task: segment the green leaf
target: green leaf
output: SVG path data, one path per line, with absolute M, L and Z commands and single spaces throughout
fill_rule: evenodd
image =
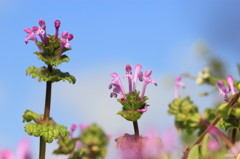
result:
M 50 143 L 55 139 L 57 139 L 59 137 L 64 137 L 69 135 L 70 133 L 65 126 L 59 125 L 45 125 L 32 123 L 28 123 L 24 128 L 25 128 L 25 132 L 26 132 L 30 135 L 32 135 L 36 137 L 43 137 L 44 141 Z M 59 133 L 60 131 L 65 133 Z
M 201 146 L 201 154 L 202 158 L 207 158 L 207 157 L 209 153 L 208 143 L 209 139 L 209 134 L 206 134 L 203 139 Z
M 26 71 L 27 76 L 28 75 L 32 75 L 32 78 L 34 78 L 38 77 L 38 81 L 41 82 L 41 81 L 50 82 L 57 82 L 62 80 L 63 81 L 68 81 L 70 83 L 74 84 L 76 81 L 75 77 L 71 75 L 67 72 L 62 72 L 58 69 L 54 68 L 53 67 L 52 72 L 49 72 L 48 68 L 47 68 L 44 66 L 40 68 L 38 68 L 34 66 L 30 66 Z
M 116 113 L 120 115 L 127 120 L 132 121 L 137 121 L 142 115 L 142 114 L 134 110 L 121 110 L 123 111 L 118 111 L 120 112 Z
M 187 159 L 201 159 L 200 156 L 199 151 L 199 147 L 200 146 L 196 145 L 191 148 L 189 153 Z

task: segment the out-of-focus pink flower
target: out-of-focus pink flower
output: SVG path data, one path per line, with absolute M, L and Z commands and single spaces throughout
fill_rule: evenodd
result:
M 179 98 L 179 91 L 178 93 L 179 87 L 184 88 L 185 88 L 185 84 L 181 81 L 182 77 L 181 76 L 177 76 L 175 80 L 175 98 Z
M 32 155 L 30 151 L 30 140 L 27 138 L 25 138 L 21 140 L 18 145 L 16 154 L 17 158 L 18 159 L 31 159 L 32 157 Z
M 30 151 L 30 140 L 26 138 L 23 138 L 18 144 L 16 151 L 16 153 L 14 156 L 14 151 L 10 150 L 0 150 L 0 159 L 32 159 L 32 155 Z
M 215 139 L 213 138 L 214 139 L 210 139 L 208 142 L 208 148 L 213 152 L 214 152 L 218 151 L 221 147 L 220 143 Z
M 73 132 L 76 130 L 77 126 L 76 124 L 72 124 L 71 128 L 70 129 L 70 139 L 74 138 L 73 137 Z
M 74 147 L 75 151 L 81 147 L 82 147 L 82 144 L 80 140 L 77 140 L 75 143 L 75 149 Z
M 14 159 L 14 155 L 13 151 L 9 150 L 0 150 L 0 159 Z
M 226 78 L 229 88 L 230 92 L 231 90 L 232 95 L 235 95 L 237 92 L 237 90 L 234 86 L 234 82 L 232 76 L 228 75 Z
M 87 129 L 88 127 L 89 129 L 89 125 L 87 124 L 80 124 L 79 126 L 81 131 L 83 131 Z

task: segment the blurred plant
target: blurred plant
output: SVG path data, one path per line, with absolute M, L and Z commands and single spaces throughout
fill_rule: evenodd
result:
M 62 125 L 58 125 L 50 116 L 51 93 L 52 83 L 57 82 L 62 80 L 67 81 L 74 84 L 76 80 L 74 76 L 71 75 L 67 72 L 63 72 L 59 69 L 55 68 L 59 65 L 64 62 L 68 62 L 69 60 L 68 56 L 62 54 L 67 51 L 70 50 L 70 46 L 69 41 L 73 39 L 73 35 L 68 33 L 66 31 L 62 33 L 61 38 L 58 38 L 60 23 L 59 19 L 54 22 L 55 30 L 55 35 L 47 35 L 46 30 L 46 25 L 44 20 L 40 18 L 39 23 L 39 27 L 35 26 L 31 28 L 33 29 L 27 28 L 23 30 L 28 34 L 24 41 L 27 44 L 29 40 L 34 41 L 38 48 L 38 51 L 33 53 L 38 56 L 38 59 L 43 61 L 47 65 L 40 68 L 34 66 L 30 66 L 26 71 L 26 75 L 32 75 L 32 79 L 38 77 L 38 82 L 45 81 L 46 83 L 46 95 L 45 104 L 44 115 L 40 115 L 29 110 L 26 110 L 23 116 L 23 122 L 29 122 L 33 121 L 36 123 L 30 123 L 25 126 L 25 130 L 29 135 L 33 135 L 40 138 L 40 147 L 39 158 L 44 159 L 45 157 L 46 142 L 51 142 L 55 139 L 59 137 L 64 137 L 70 134 L 69 133 L 66 127 Z M 38 41 L 37 36 L 41 39 L 41 42 Z
M 194 105 L 191 101 L 189 97 L 182 99 L 175 95 L 177 97 L 169 105 L 169 114 L 175 115 L 175 124 L 177 128 L 180 132 L 184 131 L 191 135 L 198 130 L 199 137 L 192 146 L 188 147 L 184 153 L 183 159 L 202 158 L 210 159 L 217 156 L 224 156 L 222 152 L 227 152 L 226 148 L 221 146 L 220 140 L 216 139 L 219 137 L 222 139 L 229 148 L 233 148 L 236 138 L 236 133 L 239 128 L 240 111 L 239 98 L 240 94 L 238 93 L 240 89 L 239 82 L 233 80 L 232 76 L 227 76 L 225 80 L 214 77 L 210 74 L 208 69 L 206 69 L 200 73 L 197 79 L 197 84 L 209 84 L 214 86 L 218 85 L 219 93 L 224 99 L 227 103 L 220 104 L 217 109 L 205 109 L 203 116 L 198 111 L 198 107 Z M 230 142 L 229 137 L 225 136 L 218 128 L 219 127 L 224 128 L 226 131 L 232 129 L 231 141 Z M 176 85 L 177 85 L 180 80 L 176 80 Z M 212 137 L 210 137 L 206 134 L 211 134 Z M 212 151 L 209 154 L 209 148 Z M 228 87 L 224 86 L 228 83 Z M 176 91 L 176 86 L 175 87 L 175 93 Z
M 2 150 L 0 150 L 0 159 L 32 159 L 32 155 L 30 149 L 30 140 L 26 138 L 23 139 L 19 142 L 15 153 L 14 151 L 8 149 Z
M 69 155 L 69 159 L 104 159 L 107 153 L 107 146 L 109 141 L 109 137 L 108 136 L 99 126 L 95 124 L 89 125 L 84 125 L 80 124 L 79 129 L 80 127 L 81 132 L 78 137 L 73 137 L 73 132 L 76 130 L 77 126 L 76 124 L 73 124 L 70 130 L 71 133 L 69 138 L 68 136 L 64 137 L 58 139 L 59 148 L 55 150 L 54 151 L 53 153 L 58 155 L 60 154 Z

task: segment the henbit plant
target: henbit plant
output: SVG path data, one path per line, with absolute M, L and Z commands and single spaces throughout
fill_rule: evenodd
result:
M 53 153 L 57 155 L 69 155 L 68 158 L 71 159 L 104 159 L 107 153 L 107 148 L 106 150 L 109 141 L 109 137 L 97 124 L 87 125 L 80 124 L 79 127 L 75 124 L 74 123 L 71 127 L 70 132 L 70 136 L 68 136 L 61 138 L 61 136 L 58 140 L 59 148 L 55 150 L 54 151 Z M 73 134 L 75 130 L 76 132 L 76 128 L 80 128 L 81 133 L 76 137 L 73 137 Z
M 66 127 L 62 125 L 57 124 L 50 115 L 51 95 L 52 83 L 60 81 L 67 81 L 74 84 L 76 81 L 75 77 L 71 75 L 67 72 L 63 72 L 59 69 L 55 68 L 59 65 L 64 62 L 68 62 L 70 60 L 67 55 L 62 54 L 70 49 L 69 41 L 73 39 L 73 35 L 68 33 L 66 31 L 62 33 L 61 38 L 58 37 L 60 24 L 59 20 L 54 21 L 55 31 L 55 35 L 47 35 L 46 30 L 46 25 L 44 20 L 40 18 L 39 23 L 39 27 L 35 26 L 31 28 L 33 29 L 27 28 L 23 30 L 28 34 L 25 40 L 26 45 L 30 39 L 31 40 L 34 41 L 38 48 L 38 51 L 34 52 L 38 57 L 38 59 L 43 61 L 47 65 L 40 68 L 34 66 L 30 66 L 26 71 L 26 75 L 32 75 L 32 79 L 38 77 L 39 82 L 43 81 L 46 82 L 46 93 L 44 113 L 43 115 L 38 114 L 30 110 L 26 110 L 23 116 L 23 122 L 29 122 L 33 121 L 36 123 L 29 123 L 25 126 L 25 130 L 29 135 L 33 135 L 36 137 L 40 137 L 40 144 L 39 159 L 45 159 L 46 143 L 51 143 L 55 139 L 59 137 L 64 137 L 70 134 Z M 37 36 L 41 39 L 41 42 L 38 41 Z
M 133 122 L 134 129 L 135 135 L 135 140 L 139 139 L 139 134 L 138 121 L 144 112 L 146 112 L 149 105 L 145 102 L 149 99 L 147 98 L 149 97 L 145 96 L 146 86 L 150 83 L 152 83 L 157 86 L 157 84 L 150 76 L 152 72 L 151 70 L 148 70 L 143 74 L 141 70 L 142 66 L 142 65 L 138 64 L 135 68 L 134 75 L 132 75 L 132 68 L 128 63 L 126 66 L 126 74 L 123 78 L 128 78 L 129 91 L 127 94 L 126 92 L 119 77 L 117 73 L 110 73 L 113 78 L 110 85 L 109 84 L 109 89 L 113 88 L 113 92 L 110 95 L 110 97 L 114 97 L 116 98 L 118 94 L 122 97 L 118 98 L 118 102 L 120 102 L 122 106 L 122 110 L 117 113 L 127 120 Z M 138 80 L 143 82 L 142 90 L 140 96 L 140 91 L 136 91 L 136 85 Z
M 186 149 L 182 158 L 185 159 L 195 159 L 204 158 L 209 159 L 213 157 L 224 158 L 224 154 L 226 154 L 228 149 L 222 146 L 223 142 L 227 145 L 229 149 L 235 149 L 234 146 L 236 139 L 237 130 L 240 128 L 239 123 L 240 115 L 240 94 L 238 93 L 240 89 L 240 82 L 234 81 L 231 76 L 227 76 L 226 80 L 213 77 L 210 73 L 206 68 L 200 75 L 197 79 L 197 84 L 202 84 L 206 83 L 214 86 L 218 85 L 220 95 L 223 96 L 226 103 L 220 104 L 217 109 L 206 109 L 202 116 L 198 111 L 198 107 L 194 105 L 191 101 L 189 97 L 182 99 L 175 95 L 176 98 L 173 101 L 169 106 L 169 114 L 175 115 L 175 124 L 177 128 L 180 132 L 185 132 L 189 134 L 193 134 L 197 129 L 199 137 L 191 146 Z M 229 137 L 224 134 L 224 132 L 220 131 L 219 128 L 222 128 L 230 134 L 231 134 Z M 175 88 L 179 85 L 179 80 L 176 80 L 176 84 Z M 236 153 L 232 155 L 236 156 L 239 154 Z M 228 87 L 225 87 L 225 84 L 228 84 Z M 209 151 L 210 148 L 211 154 Z M 231 140 L 229 139 L 231 136 Z M 176 88 L 175 93 L 176 95 Z

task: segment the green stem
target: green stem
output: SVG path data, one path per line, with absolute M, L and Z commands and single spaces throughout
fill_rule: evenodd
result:
M 231 140 L 234 145 L 235 143 L 237 130 L 235 127 L 232 131 L 232 136 Z
M 138 122 L 137 121 L 133 121 L 134 131 L 135 135 L 135 139 L 138 140 L 139 138 L 139 133 Z
M 207 128 L 202 134 L 195 142 L 191 147 L 191 148 L 190 148 L 185 151 L 183 156 L 182 159 L 187 159 L 188 155 L 188 154 L 190 151 L 193 146 L 198 145 L 200 144 L 204 137 L 210 130 L 211 129 L 218 123 L 221 118 L 222 117 L 216 117 L 213 122 L 213 123 L 210 124 Z M 229 102 L 225 108 L 228 108 L 232 106 L 238 101 L 240 94 L 239 92 L 238 94 L 236 94 L 234 98 L 232 98 L 230 102 Z
M 47 82 L 46 85 L 46 93 L 45 104 L 44 115 L 44 119 L 42 120 L 48 121 L 50 118 L 50 112 L 51 98 L 51 94 L 52 82 Z M 42 137 L 40 137 L 40 146 L 39 155 L 39 159 L 45 159 L 46 145 L 46 143 Z M 48 68 L 49 72 L 52 72 L 52 66 L 48 65 Z
M 42 137 L 40 137 L 40 146 L 39 159 L 45 159 L 46 143 Z

